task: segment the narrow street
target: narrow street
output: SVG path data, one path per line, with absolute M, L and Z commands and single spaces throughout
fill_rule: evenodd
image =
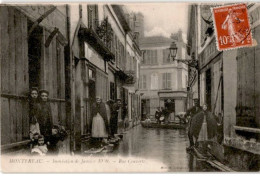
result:
M 118 149 L 113 152 L 114 155 L 118 155 L 126 157 L 137 157 L 147 159 L 151 159 L 158 160 L 166 165 L 160 168 L 166 169 L 169 171 L 180 171 L 184 172 L 195 171 L 218 171 L 204 162 L 200 161 L 194 156 L 186 152 L 186 148 L 189 144 L 187 135 L 185 130 L 158 129 L 147 129 L 140 126 L 135 127 L 130 130 L 125 134 L 122 142 L 120 142 Z

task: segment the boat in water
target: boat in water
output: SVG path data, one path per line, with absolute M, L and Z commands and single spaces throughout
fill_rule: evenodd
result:
M 169 124 L 163 124 L 165 123 L 159 124 L 160 123 L 149 121 L 151 122 L 147 121 L 141 121 L 141 123 L 142 127 L 147 128 L 154 128 L 169 129 L 186 129 L 186 128 L 188 124 L 183 124 L 172 122 L 167 123 Z

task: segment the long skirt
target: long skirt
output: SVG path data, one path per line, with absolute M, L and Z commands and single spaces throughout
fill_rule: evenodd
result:
M 207 125 L 206 119 L 204 117 L 204 120 L 199 134 L 198 141 L 207 141 L 208 140 Z
M 92 128 L 92 137 L 95 138 L 107 138 L 108 136 L 108 134 L 106 128 L 105 123 L 103 119 L 99 113 L 97 115 L 93 117 Z

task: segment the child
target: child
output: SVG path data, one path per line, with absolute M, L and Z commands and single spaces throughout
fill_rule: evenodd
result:
M 34 133 L 31 138 L 31 143 L 29 144 L 31 144 L 30 148 L 31 146 L 31 149 L 37 145 L 38 145 L 38 139 L 40 134 L 36 133 Z
M 30 92 L 29 99 L 29 112 L 30 128 L 30 138 L 32 141 L 34 134 L 38 133 L 36 134 L 41 134 L 40 131 L 38 120 L 37 121 L 38 113 L 37 115 L 39 105 L 38 104 L 38 88 L 34 87 L 32 87 Z
M 41 135 L 39 135 L 38 138 L 38 144 L 36 146 L 35 145 L 31 151 L 32 154 L 37 154 L 41 156 L 45 156 L 46 155 L 48 151 L 47 146 L 44 142 L 44 137 Z

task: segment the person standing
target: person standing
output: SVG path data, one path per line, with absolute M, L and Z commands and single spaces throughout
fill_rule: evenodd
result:
M 196 147 L 198 145 L 198 141 L 200 141 L 204 142 L 210 140 L 214 140 L 217 134 L 217 122 L 214 116 L 211 112 L 207 110 L 207 106 L 208 105 L 204 104 L 202 109 L 204 109 L 198 113 L 191 119 L 190 128 L 190 133 L 192 137 L 195 137 L 195 143 Z
M 124 131 L 127 126 L 126 123 L 127 123 L 127 119 L 126 119 L 128 116 L 128 104 L 125 103 L 122 107 L 122 118 Z
M 166 104 L 164 109 L 163 110 L 164 120 L 165 124 L 168 124 L 169 122 L 170 110 L 168 104 Z
M 119 99 L 117 99 L 117 102 L 113 104 L 111 114 L 110 127 L 111 125 L 111 135 L 114 139 L 114 135 L 117 133 L 118 125 L 118 115 L 121 105 L 121 100 Z
M 112 101 L 111 99 L 107 101 L 105 105 L 106 107 L 107 115 L 108 119 L 108 123 L 110 126 L 111 117 L 111 113 L 114 101 L 113 103 L 113 99 Z
M 194 103 L 195 105 L 191 108 L 188 110 L 187 109 L 186 115 L 189 121 L 188 130 L 188 136 L 190 144 L 190 145 L 187 149 L 187 150 L 191 150 L 192 149 L 194 145 L 194 141 L 193 136 L 191 133 L 191 123 L 194 115 L 195 115 L 203 109 L 199 106 L 199 103 L 197 99 Z
M 100 96 L 98 96 L 96 97 L 96 101 L 94 104 L 92 108 L 92 114 L 90 123 L 91 127 L 91 134 L 92 138 L 94 138 L 102 142 L 102 140 L 108 138 L 109 128 L 107 114 L 105 103 L 103 103 Z
M 157 107 L 157 109 L 155 113 L 155 118 L 158 124 L 160 124 L 160 118 L 162 113 L 161 112 L 160 107 Z
M 49 92 L 46 90 L 40 90 L 40 100 L 38 110 L 38 119 L 41 135 L 42 135 L 46 138 L 45 139 L 47 143 L 49 141 L 52 134 L 53 121 L 51 108 L 50 104 L 48 100 Z
M 37 114 L 39 104 L 38 93 L 38 88 L 36 87 L 32 87 L 30 91 L 30 94 L 28 99 L 29 103 L 29 116 L 30 132 L 30 139 L 33 140 L 34 134 L 40 134 L 40 130 L 38 121 Z

